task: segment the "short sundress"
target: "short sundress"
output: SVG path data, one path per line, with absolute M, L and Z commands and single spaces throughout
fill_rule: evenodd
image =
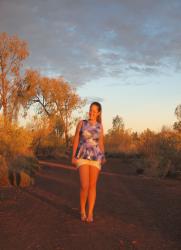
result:
M 101 162 L 105 157 L 104 153 L 101 150 L 99 146 L 99 140 L 101 131 L 101 127 L 102 125 L 98 122 L 97 122 L 93 125 L 90 124 L 88 120 L 84 120 L 83 119 L 82 124 L 80 131 L 80 138 L 75 157 L 79 160 L 77 166 L 79 166 L 85 162 L 84 160 L 89 161 L 90 165 L 94 165 L 98 167 L 100 170 L 101 166 Z

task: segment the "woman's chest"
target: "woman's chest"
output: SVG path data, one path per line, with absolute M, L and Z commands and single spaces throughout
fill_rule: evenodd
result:
M 97 141 L 99 139 L 100 135 L 100 127 L 98 126 L 84 126 L 84 128 L 82 130 L 82 136 L 81 136 L 84 141 L 90 141 L 92 140 Z

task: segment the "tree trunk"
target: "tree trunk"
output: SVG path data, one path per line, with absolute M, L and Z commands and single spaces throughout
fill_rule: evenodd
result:
M 7 90 L 6 92 L 7 87 L 5 82 L 4 69 L 1 65 L 2 77 L 1 75 L 2 87 L 2 97 L 1 95 L 2 99 L 3 114 L 4 122 L 4 127 L 7 127 L 7 100 L 6 95 L 7 97 Z

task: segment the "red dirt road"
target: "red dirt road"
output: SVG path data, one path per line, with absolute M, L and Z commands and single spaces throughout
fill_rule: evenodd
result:
M 78 171 L 73 167 L 54 163 L 42 162 L 42 168 L 36 177 L 35 185 L 24 189 L 16 188 L 0 188 L 0 250 L 90 250 L 161 250 L 181 250 L 181 182 L 177 180 L 161 180 L 139 176 L 109 173 L 105 165 L 98 180 L 96 205 L 95 208 L 94 223 L 82 223 L 79 218 L 79 186 Z

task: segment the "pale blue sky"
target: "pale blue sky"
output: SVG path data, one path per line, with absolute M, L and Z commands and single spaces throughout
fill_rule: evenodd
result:
M 83 97 L 87 97 L 88 92 L 94 99 L 99 101 L 99 98 L 103 98 L 100 101 L 103 107 L 103 119 L 106 130 L 112 127 L 112 118 L 117 115 L 120 115 L 123 119 L 125 123 L 126 128 L 132 128 L 132 131 L 136 131 L 140 132 L 147 128 L 157 131 L 161 129 L 163 125 L 172 126 L 176 118 L 174 114 L 175 107 L 181 102 L 181 93 L 180 74 L 176 73 L 169 76 L 163 76 L 152 77 L 145 79 L 144 83 L 143 78 L 139 79 L 138 76 L 133 83 L 129 85 L 124 83 L 120 84 L 111 85 L 113 79 L 102 79 L 95 81 L 83 86 L 78 89 L 78 93 Z M 139 82 L 143 81 L 142 84 L 135 84 L 135 81 Z M 88 111 L 88 105 L 83 109 Z M 101 84 L 98 84 L 100 80 Z
M 174 112 L 177 105 L 181 103 L 181 0 L 175 0 L 81 0 L 0 0 L 0 32 L 6 32 L 11 35 L 15 34 L 28 42 L 30 55 L 24 66 L 38 69 L 43 75 L 62 76 L 77 88 L 78 93 L 83 97 L 88 97 L 89 100 L 100 100 L 103 107 L 103 118 L 105 131 L 111 127 L 112 119 L 117 114 L 123 118 L 126 128 L 130 128 L 134 131 L 141 131 L 147 128 L 158 131 L 163 125 L 171 126 L 176 119 Z

